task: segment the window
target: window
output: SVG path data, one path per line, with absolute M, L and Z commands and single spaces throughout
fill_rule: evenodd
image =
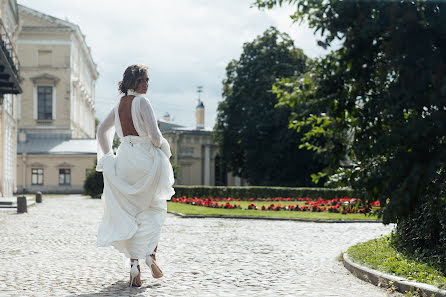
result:
M 37 88 L 37 92 L 38 115 L 37 119 L 40 120 L 51 120 L 53 117 L 52 112 L 53 106 L 52 108 L 53 94 L 53 87 L 49 86 L 38 86 Z
M 59 169 L 59 185 L 70 185 L 71 183 L 71 170 L 69 169 Z
M 43 185 L 43 168 L 32 168 L 31 170 L 31 174 L 32 178 L 31 179 L 32 185 Z

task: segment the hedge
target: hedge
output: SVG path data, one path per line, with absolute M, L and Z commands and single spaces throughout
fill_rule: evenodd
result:
M 355 193 L 352 189 L 342 188 L 318 188 L 302 187 L 298 188 L 288 187 L 247 186 L 189 186 L 177 185 L 174 186 L 175 192 L 175 197 L 179 197 L 183 196 L 190 197 L 210 197 L 208 196 L 216 197 L 251 198 L 295 197 L 293 198 L 304 197 L 330 199 L 338 197 L 355 197 Z
M 102 172 L 96 172 L 95 168 L 92 168 L 87 171 L 87 175 L 83 185 L 83 194 L 91 196 L 93 198 L 101 198 L 102 193 L 104 185 L 103 182 L 103 177 Z

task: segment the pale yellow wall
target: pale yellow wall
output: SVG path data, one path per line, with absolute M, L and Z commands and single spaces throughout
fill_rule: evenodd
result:
M 31 185 L 31 168 L 43 168 L 43 183 L 42 192 L 59 192 L 65 189 L 72 189 L 72 192 L 81 192 L 82 187 L 86 176 L 86 169 L 93 168 L 96 156 L 97 155 L 25 155 L 19 154 L 17 162 L 17 173 L 18 177 L 17 182 L 18 192 L 22 191 L 23 187 L 25 187 L 27 191 L 32 192 L 41 187 Z M 63 186 L 59 186 L 59 168 L 66 168 L 71 169 L 71 187 Z M 25 186 L 23 179 L 25 175 L 26 181 Z
M 207 134 L 192 134 L 188 133 L 175 135 L 173 132 L 168 132 L 164 134 L 164 136 L 171 146 L 171 150 L 174 157 L 172 161 L 179 166 L 179 171 L 175 183 L 179 185 L 203 185 L 205 182 L 205 146 L 210 147 L 209 176 L 210 185 L 215 185 L 215 158 L 217 151 L 217 147 L 212 140 L 211 135 Z
M 48 21 L 45 16 L 21 7 L 20 12 L 23 28 L 18 38 L 18 53 L 22 67 L 21 75 L 24 79 L 22 83 L 23 92 L 21 103 L 21 109 L 19 129 L 31 129 L 50 128 L 49 132 L 57 133 L 61 130 L 70 131 L 73 138 L 95 138 L 95 110 L 94 105 L 95 91 L 95 82 L 98 76 L 95 65 L 91 58 L 90 52 L 77 26 L 61 20 L 54 22 Z M 39 121 L 35 119 L 36 85 L 47 85 L 55 87 L 56 93 L 56 109 L 55 118 L 51 121 Z M 56 82 L 49 80 L 32 81 L 32 77 L 41 76 L 46 74 L 56 77 Z M 39 59 L 39 51 L 49 52 L 49 58 Z
M 21 111 L 19 123 L 19 128 L 24 129 L 39 127 L 51 127 L 57 129 L 70 129 L 70 99 L 69 95 L 70 91 L 69 80 L 69 69 L 60 69 L 55 71 L 51 71 L 51 75 L 57 76 L 60 80 L 55 83 L 50 80 L 40 80 L 35 83 L 30 78 L 49 72 L 36 69 L 28 69 L 26 68 L 22 70 L 21 75 L 24 79 L 21 84 L 23 91 L 21 98 Z M 51 121 L 40 121 L 35 118 L 36 100 L 36 91 L 37 86 L 51 86 L 55 88 L 56 98 L 55 102 L 56 108 L 54 117 L 56 118 Z M 19 56 L 28 54 L 19 47 L 20 51 Z
M 204 185 L 205 148 L 205 146 L 210 146 L 210 184 L 211 186 L 215 185 L 215 158 L 218 152 L 218 146 L 214 143 L 211 134 L 196 134 L 167 132 L 163 135 L 170 144 L 174 162 L 179 166 L 179 172 L 174 184 L 183 185 Z M 227 173 L 227 186 L 247 185 L 247 182 L 239 178 L 234 177 L 231 173 Z M 184 152 L 190 151 L 190 148 L 193 148 L 193 154 L 184 154 Z M 176 154 L 178 150 L 180 154 Z

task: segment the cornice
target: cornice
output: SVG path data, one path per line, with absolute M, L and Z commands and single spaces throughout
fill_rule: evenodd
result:
M 64 162 L 59 164 L 55 167 L 60 168 L 72 168 L 75 166 L 71 164 L 66 162 Z
M 44 80 L 51 81 L 55 84 L 57 84 L 60 80 L 59 78 L 53 75 L 46 73 L 42 74 L 40 74 L 36 76 L 34 76 L 30 78 L 33 82 L 35 84 L 39 82 L 40 81 Z
M 89 62 L 89 66 L 92 71 L 92 75 L 95 81 L 99 75 L 96 64 L 93 60 L 90 47 L 86 44 L 85 35 L 81 31 L 78 25 L 72 23 L 43 13 L 25 6 L 19 4 L 18 6 L 20 12 L 29 15 L 45 20 L 50 23 L 56 25 L 55 27 L 47 26 L 49 27 L 41 26 L 36 26 L 36 28 L 41 28 L 34 31 L 30 29 L 25 31 L 42 32 L 45 30 L 64 31 L 71 31 L 78 40 L 83 51 Z M 32 26 L 25 26 L 22 28 L 30 27 Z

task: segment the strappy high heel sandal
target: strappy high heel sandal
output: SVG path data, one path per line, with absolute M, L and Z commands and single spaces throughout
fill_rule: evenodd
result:
M 163 277 L 163 273 L 162 271 L 157 264 L 154 258 L 155 258 L 155 254 L 151 254 L 146 256 L 146 264 L 150 267 L 152 275 L 152 277 L 156 278 L 160 278 Z M 152 257 L 153 255 L 153 259 Z
M 128 286 L 132 287 L 133 286 L 140 287 L 142 284 L 141 280 L 139 278 L 139 283 L 137 278 L 140 274 L 139 261 L 137 260 L 133 260 L 135 261 L 131 261 L 130 280 L 130 285 Z

